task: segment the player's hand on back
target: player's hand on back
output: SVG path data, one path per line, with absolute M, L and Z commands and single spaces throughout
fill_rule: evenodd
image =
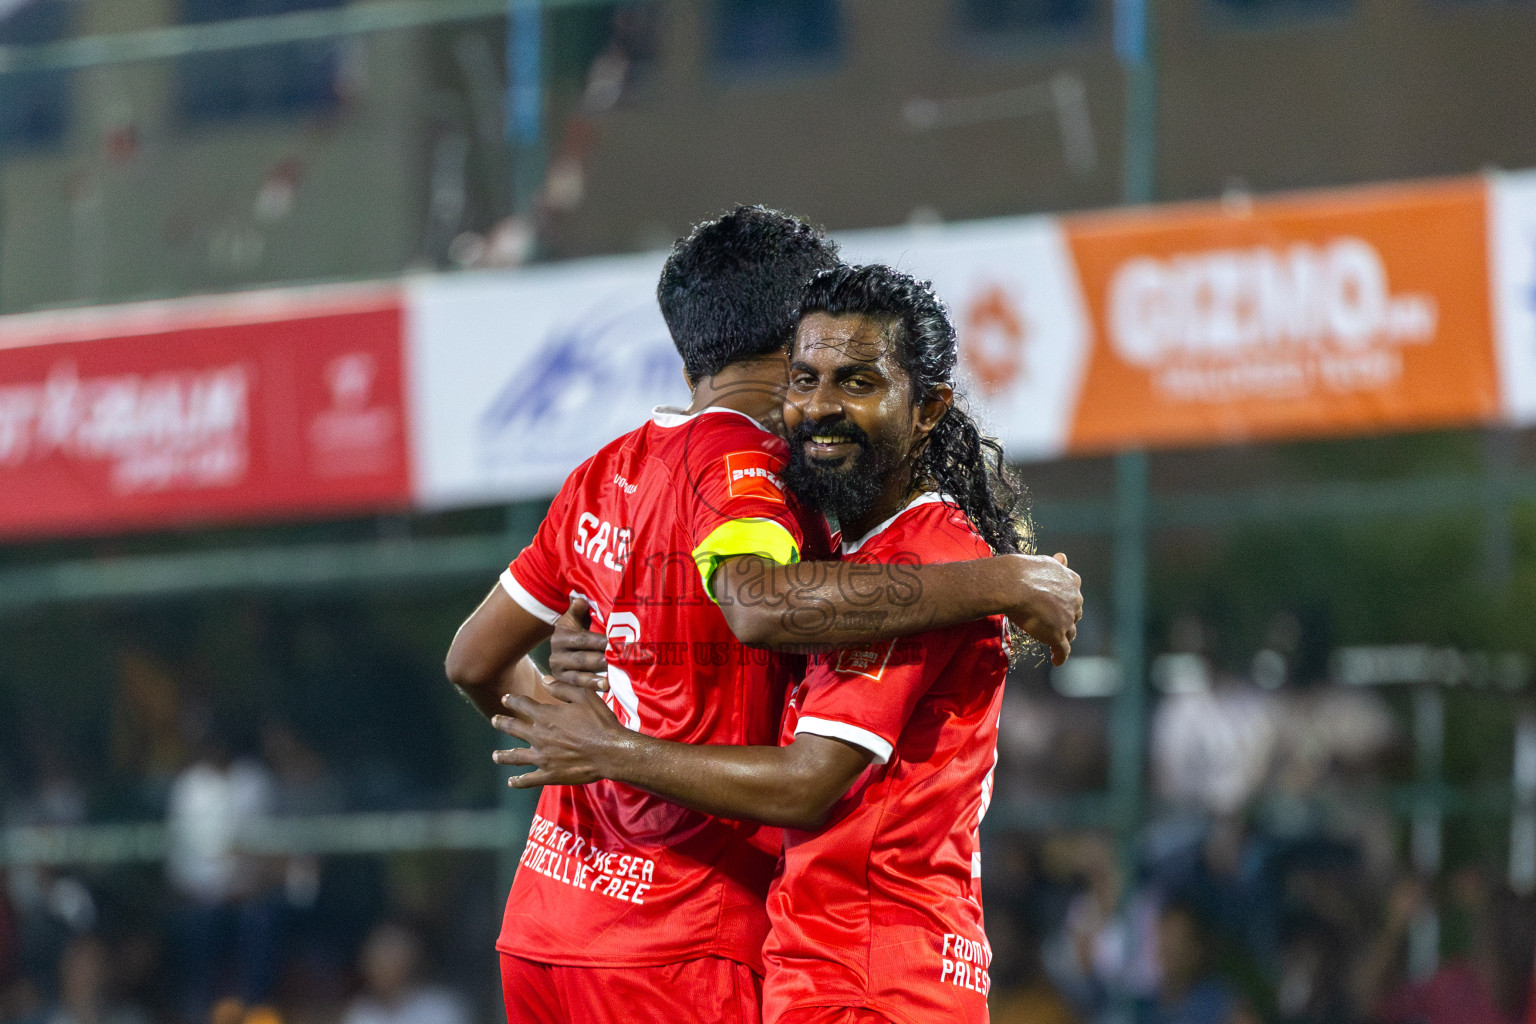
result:
M 604 767 L 606 758 L 636 735 L 622 726 L 607 705 L 590 689 L 552 680 L 546 685 L 557 702 L 550 704 L 515 695 L 504 696 L 503 704 L 509 713 L 495 716 L 491 722 L 498 730 L 529 743 L 529 747 L 494 751 L 492 760 L 500 765 L 531 766 L 534 770 L 508 779 L 512 788 L 530 788 L 547 784 L 580 785 L 608 777 Z
M 607 639 L 604 634 L 590 631 L 591 608 L 586 601 L 578 598 L 573 600 L 568 610 L 556 620 L 554 632 L 550 639 L 551 651 L 549 662 L 550 675 L 556 680 L 571 685 L 600 692 L 608 691 L 606 652 Z
M 1068 567 L 1066 554 L 1059 553 L 1050 557 L 1031 555 L 1006 555 L 1001 557 L 1014 560 L 1018 568 L 1018 604 L 1007 613 L 1012 623 L 1050 650 L 1052 663 L 1059 666 L 1067 660 L 1077 633 L 1077 622 L 1082 618 L 1083 602 L 1080 576 Z

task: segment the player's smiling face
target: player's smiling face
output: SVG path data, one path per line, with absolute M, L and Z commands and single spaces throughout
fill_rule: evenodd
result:
M 846 528 L 893 501 L 903 501 L 910 476 L 909 458 L 914 444 L 931 429 L 923 410 L 913 402 L 910 376 L 898 361 L 895 324 L 890 318 L 814 313 L 805 317 L 798 326 L 791 358 L 783 419 L 791 449 L 785 480 L 800 497 L 837 519 Z

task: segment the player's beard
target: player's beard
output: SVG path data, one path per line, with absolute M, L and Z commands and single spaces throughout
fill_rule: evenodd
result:
M 790 457 L 784 475 L 785 483 L 800 500 L 822 512 L 842 528 L 866 515 L 880 498 L 892 474 L 902 469 L 902 454 L 895 445 L 874 440 L 857 425 L 847 420 L 837 420 L 825 425 L 806 419 L 789 433 Z M 834 438 L 858 444 L 859 451 L 835 460 L 815 459 L 806 455 L 805 444 L 813 435 Z

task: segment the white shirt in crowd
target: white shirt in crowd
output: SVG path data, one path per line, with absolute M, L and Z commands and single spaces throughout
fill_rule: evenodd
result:
M 175 779 L 169 796 L 167 873 L 171 883 L 180 893 L 206 903 L 227 903 L 249 894 L 257 880 L 259 861 L 238 851 L 241 837 L 251 831 L 271 812 L 274 794 L 273 782 L 265 769 L 252 761 L 237 761 L 225 769 L 204 761 L 190 766 Z
M 436 986 L 421 986 L 404 993 L 398 1001 L 388 1004 L 368 993 L 358 997 L 349 1007 L 340 1024 L 471 1024 L 467 1006 L 461 998 L 447 989 Z

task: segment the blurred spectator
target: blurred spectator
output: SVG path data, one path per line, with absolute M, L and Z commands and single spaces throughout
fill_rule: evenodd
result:
M 1209 820 L 1199 819 L 1165 819 L 1147 829 L 1148 867 L 1157 888 L 1192 905 L 1207 925 L 1230 943 L 1243 948 L 1262 961 L 1271 961 L 1276 953 L 1283 899 L 1275 871 L 1274 843 L 1259 834 L 1245 814 Z
M 990 972 L 992 988 L 988 999 L 991 1024 L 1080 1024 L 1078 1017 L 1045 972 L 1038 937 L 1015 913 L 998 913 L 989 907 L 987 918 L 987 935 L 992 954 Z
M 625 4 L 616 9 L 613 15 L 609 43 L 593 60 L 588 70 L 582 104 L 584 113 L 591 115 L 603 113 L 617 105 L 636 80 L 645 77 L 656 57 L 658 11 L 649 4 Z
M 0 868 L 0 990 L 13 979 L 18 969 L 19 940 L 16 917 L 8 899 L 6 881 L 7 873 Z
M 1356 983 L 1361 1008 L 1381 1024 L 1512 1024 L 1513 1017 L 1499 1007 L 1498 951 L 1492 948 L 1486 887 L 1474 869 L 1466 869 L 1453 876 L 1450 896 L 1440 917 L 1441 955 L 1439 964 L 1427 978 L 1403 980 L 1391 987 L 1387 980 L 1402 961 L 1401 955 L 1412 921 L 1429 906 L 1427 889 L 1415 880 L 1405 879 L 1393 890 L 1384 925 L 1362 959 Z
M 1277 1024 L 1331 1024 L 1349 1020 L 1351 1016 L 1347 979 L 1349 960 L 1347 943 L 1335 929 L 1318 922 L 1310 922 L 1288 935 L 1282 948 L 1278 982 L 1275 995 Z
M 1158 981 L 1154 999 L 1144 1004 L 1138 1016 L 1138 1024 L 1237 1024 L 1248 1017 L 1237 994 L 1228 983 L 1212 975 L 1209 945 L 1195 909 L 1186 903 L 1172 902 L 1161 908 L 1156 925 L 1156 954 Z
M 1152 939 L 1156 918 L 1157 899 L 1150 891 L 1136 891 L 1127 896 L 1113 846 L 1102 836 L 1086 836 L 1053 844 L 1046 859 L 1056 861 L 1056 872 L 1077 872 L 1083 886 L 1068 905 L 1060 931 L 1045 952 L 1052 979 L 1083 1016 L 1097 1020 L 1114 1019 L 1114 1008 L 1124 1000 L 1149 997 L 1155 988 L 1156 970 Z
M 86 790 L 75 773 L 64 745 L 51 731 L 34 727 L 29 730 L 28 745 L 33 770 L 30 791 L 14 800 L 7 815 L 11 823 L 25 825 L 74 825 L 86 821 L 88 799 Z
M 1526 1015 L 1527 1024 L 1536 1024 L 1536 966 L 1533 966 L 1532 974 L 1525 993 L 1527 1010 Z
M 324 760 L 315 750 L 303 742 L 290 725 L 278 721 L 270 721 L 262 729 L 261 743 L 265 762 L 271 769 L 275 782 L 271 811 L 280 816 L 300 816 L 341 812 L 345 803 L 341 787 Z M 321 864 L 318 857 L 310 856 L 293 856 L 286 859 L 283 872 L 284 893 L 288 903 L 295 908 L 306 909 L 314 906 L 319 896 Z
M 0 884 L 0 1021 L 16 1021 L 29 1018 L 37 1012 L 40 1002 L 36 987 L 21 971 L 21 941 L 17 916 L 11 908 L 7 893 L 8 884 Z M 7 872 L 0 870 L 0 883 L 8 882 Z
M 138 780 L 142 791 L 138 798 L 146 805 L 162 807 L 167 789 L 186 758 L 180 691 L 175 679 L 162 663 L 146 653 L 129 648 L 119 653 L 111 719 L 111 745 L 113 766 L 117 774 Z
M 95 897 L 80 876 L 55 866 L 25 864 L 13 866 L 5 876 L 7 901 L 15 920 L 18 969 L 40 999 L 49 997 L 56 991 L 59 959 L 71 937 L 95 928 L 99 914 Z M 27 769 L 22 773 L 29 784 L 6 808 L 5 823 L 14 826 L 33 827 L 68 826 L 84 823 L 88 797 L 74 773 L 63 742 L 52 731 L 34 722 L 26 731 Z
M 44 1017 L 44 1024 L 149 1024 L 149 1018 L 142 1009 L 116 1000 L 110 990 L 107 951 L 101 939 L 92 933 L 76 936 L 64 949 L 59 966 L 59 994 L 56 1007 Z
M 73 936 L 94 928 L 97 922 L 97 907 L 93 895 L 80 879 L 48 867 L 22 866 L 11 869 L 7 878 L 8 897 L 17 919 L 19 969 L 32 987 L 43 996 L 51 995 L 56 987 L 57 975 L 56 968 L 63 951 Z
M 1050 691 L 1042 679 L 1032 687 L 1028 665 L 1011 674 L 1000 713 L 998 747 L 998 789 L 1014 799 L 1099 791 L 1104 786 L 1107 757 L 1104 707 L 1098 702 L 1061 696 Z
M 1286 691 L 1283 702 L 1282 741 L 1276 749 L 1277 758 L 1273 772 L 1274 788 L 1284 793 L 1314 795 L 1347 776 L 1366 776 L 1356 781 L 1367 781 L 1378 761 L 1388 752 L 1397 739 L 1396 727 L 1381 695 L 1371 690 L 1333 686 L 1304 686 Z
M 1268 778 L 1280 732 L 1279 710 L 1273 697 L 1257 688 L 1231 682 L 1216 686 L 1210 666 L 1199 653 L 1164 654 L 1153 662 L 1153 678 L 1165 694 L 1153 716 L 1150 744 L 1153 774 L 1160 795 L 1171 804 L 1197 807 L 1217 815 L 1230 815 L 1242 809 L 1256 795 Z
M 387 922 L 377 926 L 367 939 L 360 954 L 359 969 L 366 987 L 344 1014 L 341 1024 L 469 1024 L 468 1008 L 461 997 L 446 988 L 424 983 L 421 979 L 424 958 L 421 940 L 413 930 L 399 923 Z
M 169 797 L 167 874 L 180 903 L 173 916 L 175 963 L 180 972 L 179 1008 L 187 1024 L 203 1024 L 219 995 L 232 996 L 249 1008 L 265 1003 L 273 990 L 282 903 L 276 885 L 280 878 L 269 860 L 241 851 L 241 844 L 272 811 L 275 793 L 270 774 L 253 760 L 235 760 L 221 735 L 213 731 L 203 743 L 199 756 L 174 780 Z M 233 984 L 233 992 L 221 991 L 226 975 Z
M 334 861 L 328 866 L 319 856 L 290 854 L 280 865 L 284 901 L 283 948 L 287 958 L 279 991 L 339 1008 L 352 983 L 351 961 L 359 939 L 372 914 L 357 907 L 337 908 L 337 867 Z M 272 719 L 262 727 L 261 752 L 274 777 L 274 813 L 287 818 L 339 813 L 347 809 L 344 789 L 321 754 L 288 723 Z M 367 912 L 367 919 L 359 922 L 352 919 Z

